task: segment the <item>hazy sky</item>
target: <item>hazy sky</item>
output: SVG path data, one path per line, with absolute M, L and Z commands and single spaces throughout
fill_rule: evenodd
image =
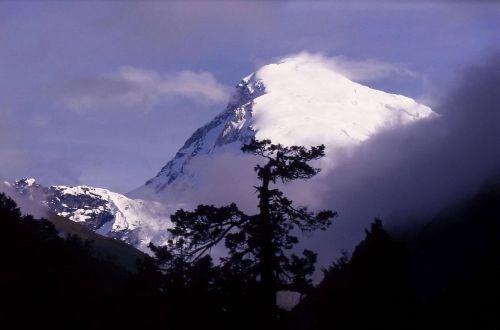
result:
M 126 192 L 140 185 L 155 174 L 173 155 L 194 130 L 223 110 L 232 86 L 259 66 L 272 62 L 277 58 L 302 51 L 319 52 L 327 56 L 341 56 L 346 63 L 363 67 L 369 76 L 359 78 L 370 86 L 406 95 L 432 106 L 439 99 L 441 87 L 453 83 L 459 69 L 498 48 L 500 43 L 500 6 L 491 1 L 471 1 L 452 6 L 445 2 L 381 2 L 377 1 L 349 3 L 315 2 L 134 2 L 130 1 L 80 2 L 1 1 L 0 6 L 0 177 L 11 179 L 32 175 L 45 184 L 86 184 Z M 375 66 L 386 70 L 369 71 Z

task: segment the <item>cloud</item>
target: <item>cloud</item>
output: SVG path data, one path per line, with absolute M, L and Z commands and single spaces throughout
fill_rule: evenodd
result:
M 70 82 L 61 100 L 63 105 L 71 110 L 82 111 L 93 109 L 127 109 L 141 111 L 147 111 L 167 99 L 174 97 L 184 98 L 197 102 L 222 103 L 227 101 L 229 88 L 217 82 L 213 75 L 208 72 L 181 71 L 173 74 L 161 74 L 155 71 L 129 66 L 121 66 L 115 72 L 103 74 L 97 77 L 81 79 Z
M 369 59 L 359 60 L 347 58 L 343 56 L 337 56 L 329 57 L 321 53 L 312 53 L 305 51 L 301 52 L 283 57 L 283 58 L 294 57 L 300 57 L 305 59 L 309 62 L 319 62 L 337 72 L 354 81 L 361 82 L 365 82 L 377 80 L 385 78 L 397 77 L 420 78 L 419 74 L 401 64 L 386 62 L 374 59 Z
M 500 95 L 497 91 L 500 81 L 500 52 L 478 60 L 473 66 L 464 70 L 448 92 L 441 90 L 447 96 L 434 108 L 441 116 L 432 120 L 418 122 L 410 126 L 389 130 L 372 138 L 340 159 L 335 169 L 318 177 L 307 192 L 299 187 L 292 188 L 294 195 L 306 194 L 316 197 L 316 205 L 333 208 L 340 213 L 340 218 L 330 231 L 311 243 L 325 255 L 343 248 L 350 248 L 363 236 L 363 230 L 376 216 L 381 217 L 392 229 L 405 228 L 425 221 L 437 213 L 476 193 L 487 183 L 500 173 Z
M 366 82 L 389 77 L 400 76 L 412 78 L 418 78 L 419 74 L 416 72 L 411 70 L 400 64 L 389 63 L 373 59 L 361 60 L 351 60 L 342 56 L 338 56 L 329 59 L 330 65 L 339 72 L 343 74 L 351 80 Z
M 254 186 L 258 185 L 258 181 L 253 169 L 257 161 L 254 157 L 244 154 L 229 152 L 223 152 L 215 156 L 211 155 L 203 155 L 193 158 L 184 170 L 187 176 L 196 175 L 196 189 L 183 189 L 184 184 L 190 187 L 190 181 L 186 182 L 180 181 L 173 187 L 171 192 L 166 193 L 169 197 L 168 202 L 174 204 L 182 204 L 189 208 L 193 208 L 200 203 L 221 205 L 236 202 L 239 208 L 247 212 L 256 212 L 257 201 Z

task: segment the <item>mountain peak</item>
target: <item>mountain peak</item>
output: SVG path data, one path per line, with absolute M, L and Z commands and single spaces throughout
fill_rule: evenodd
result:
M 241 80 L 236 86 L 234 94 L 225 110 L 204 126 L 198 129 L 186 142 L 173 159 L 168 162 L 154 178 L 150 180 L 142 187 L 130 193 L 132 197 L 153 198 L 160 192 L 175 185 L 185 187 L 193 186 L 198 174 L 191 166 L 192 161 L 202 155 L 216 155 L 224 153 L 240 153 L 241 146 L 252 138 L 265 139 L 286 145 L 301 145 L 308 146 L 326 144 L 328 163 L 335 163 L 336 152 L 340 149 L 347 148 L 367 140 L 374 134 L 384 129 L 417 121 L 423 118 L 433 116 L 434 112 L 427 106 L 419 104 L 410 98 L 373 89 L 350 80 L 338 72 L 333 65 L 320 56 L 306 53 L 301 53 L 272 64 L 266 65 Z
M 20 179 L 16 181 L 15 180 L 15 185 L 20 186 L 28 186 L 26 187 L 32 186 L 36 184 L 36 179 L 31 177 L 27 177 Z

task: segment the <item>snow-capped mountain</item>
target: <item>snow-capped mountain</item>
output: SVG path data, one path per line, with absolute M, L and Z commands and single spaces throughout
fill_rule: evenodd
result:
M 126 196 L 103 189 L 84 186 L 71 187 L 61 186 L 43 187 L 30 178 L 4 184 L 17 193 L 27 198 L 38 201 L 45 209 L 75 221 L 100 234 L 127 242 L 145 251 L 148 243 L 162 244 L 167 238 L 167 229 L 170 224 L 168 216 L 185 203 L 187 207 L 203 202 L 221 202 L 220 192 L 226 190 L 229 201 L 246 201 L 253 191 L 251 183 L 239 184 L 248 171 L 254 179 L 251 170 L 256 161 L 241 163 L 241 146 L 252 138 L 269 139 L 275 143 L 310 146 L 322 144 L 326 145 L 326 157 L 317 165 L 327 170 L 335 167 L 337 156 L 358 145 L 380 131 L 435 116 L 434 112 L 427 106 L 419 104 L 410 98 L 373 89 L 352 81 L 340 74 L 320 57 L 301 53 L 296 57 L 284 59 L 278 63 L 267 65 L 246 77 L 239 83 L 225 110 L 204 126 L 196 130 L 174 157 L 160 171 L 156 176 Z M 243 185 L 249 189 L 240 191 L 240 199 L 236 196 Z M 214 197 L 203 200 L 199 195 Z
M 157 202 L 153 202 L 136 199 L 131 199 L 123 195 L 104 189 L 85 186 L 68 187 L 64 186 L 55 186 L 45 187 L 39 184 L 32 178 L 24 178 L 13 183 L 5 182 L 4 185 L 20 195 L 31 200 L 37 201 L 49 211 L 79 223 L 92 230 L 102 235 L 121 240 L 145 251 L 150 241 L 160 245 L 166 240 L 166 229 L 169 225 L 168 214 L 164 206 Z
M 327 168 L 334 166 L 337 153 L 343 151 L 368 139 L 374 134 L 387 128 L 410 123 L 436 115 L 429 107 L 419 104 L 410 98 L 373 89 L 350 80 L 337 72 L 320 57 L 307 54 L 301 54 L 295 57 L 284 59 L 278 63 L 267 65 L 245 78 L 236 86 L 236 90 L 226 109 L 209 123 L 195 131 L 173 158 L 162 168 L 158 174 L 144 185 L 128 194 L 135 197 L 167 199 L 177 194 L 179 190 L 196 188 L 196 183 L 201 173 L 199 166 L 193 166 L 194 160 L 204 156 L 215 156 L 230 153 L 240 153 L 241 146 L 253 137 L 287 145 L 302 145 L 306 146 L 326 144 L 326 156 L 320 167 Z

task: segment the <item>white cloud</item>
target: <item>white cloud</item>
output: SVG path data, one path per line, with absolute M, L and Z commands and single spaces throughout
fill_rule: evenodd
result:
M 70 83 L 61 101 L 65 107 L 73 110 L 80 111 L 91 109 L 97 109 L 116 108 L 146 111 L 168 98 L 177 97 L 187 98 L 196 102 L 221 103 L 227 101 L 229 88 L 217 82 L 213 75 L 208 72 L 181 71 L 173 74 L 161 74 L 155 71 L 129 66 L 121 66 L 115 72 L 103 74 L 98 77 L 77 80 Z
M 337 72 L 354 81 L 361 82 L 367 82 L 385 78 L 398 76 L 401 77 L 418 78 L 421 76 L 418 73 L 400 64 L 386 62 L 374 59 L 367 59 L 361 60 L 349 59 L 343 56 L 338 56 L 328 57 L 320 53 L 310 53 L 305 51 L 300 53 L 287 56 L 284 58 L 301 56 L 309 61 L 313 61 L 320 62 L 330 67 Z
M 345 57 L 339 56 L 332 59 L 332 65 L 336 67 L 338 70 L 349 78 L 356 81 L 370 81 L 383 78 L 395 76 L 403 76 L 413 78 L 418 78 L 419 74 L 399 64 L 395 64 L 371 59 L 359 61 L 346 59 Z

